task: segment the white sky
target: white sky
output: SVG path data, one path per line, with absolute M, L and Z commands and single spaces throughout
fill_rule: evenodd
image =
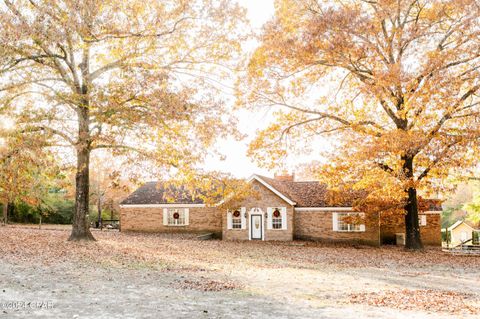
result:
M 209 156 L 203 166 L 207 170 L 216 170 L 230 173 L 237 177 L 246 178 L 255 173 L 273 177 L 274 171 L 269 171 L 259 167 L 246 155 L 249 143 L 254 139 L 257 131 L 266 127 L 272 119 L 271 110 L 259 107 L 254 111 L 243 110 L 236 112 L 239 122 L 238 128 L 242 133 L 248 135 L 245 139 L 239 142 L 233 139 L 219 140 L 215 148 L 225 155 L 225 160 L 221 160 L 214 156 Z M 240 4 L 247 8 L 248 11 L 247 16 L 250 20 L 252 26 L 255 30 L 259 30 L 274 14 L 274 0 L 237 0 Z M 290 172 L 293 172 L 296 166 L 302 163 L 306 163 L 318 158 L 319 153 L 315 154 L 307 154 L 300 156 L 297 154 L 286 159 L 286 164 Z M 316 150 L 326 150 L 329 146 L 322 140 L 313 142 Z
M 246 155 L 248 144 L 254 137 L 256 131 L 265 127 L 268 123 L 268 109 L 259 109 L 255 112 L 244 110 L 236 112 L 239 119 L 239 127 L 240 131 L 249 137 L 239 142 L 232 139 L 222 140 L 217 143 L 218 149 L 227 157 L 222 161 L 212 156 L 207 159 L 204 168 L 208 170 L 218 170 L 230 173 L 238 177 L 247 177 L 255 173 L 267 175 L 273 175 L 273 173 L 259 167 L 252 162 Z M 238 0 L 239 3 L 247 8 L 248 12 L 248 16 L 254 29 L 258 29 L 272 16 L 274 11 L 273 0 Z

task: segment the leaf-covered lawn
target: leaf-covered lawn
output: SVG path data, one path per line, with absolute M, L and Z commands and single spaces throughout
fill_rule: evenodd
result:
M 16 267 L 32 266 L 46 268 L 65 267 L 75 274 L 75 268 L 87 269 L 92 272 L 103 270 L 113 270 L 134 276 L 144 272 L 160 276 L 168 275 L 171 280 L 164 283 L 164 288 L 187 293 L 192 290 L 198 291 L 202 296 L 215 292 L 225 294 L 240 292 L 273 299 L 289 305 L 301 313 L 301 304 L 315 310 L 340 309 L 353 312 L 382 310 L 401 311 L 408 317 L 410 313 L 426 314 L 473 316 L 480 315 L 479 301 L 480 291 L 480 257 L 452 256 L 436 248 L 417 253 L 408 252 L 396 247 L 373 248 L 364 246 L 354 247 L 306 242 L 258 242 L 200 241 L 189 235 L 167 234 L 142 234 L 110 232 L 94 232 L 97 242 L 74 243 L 65 241 L 70 233 L 66 230 L 43 230 L 15 227 L 0 227 L 0 260 Z M 129 276 L 111 280 L 128 280 Z

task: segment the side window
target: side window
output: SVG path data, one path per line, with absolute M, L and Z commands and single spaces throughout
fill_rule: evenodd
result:
M 282 216 L 280 210 L 277 208 L 276 207 L 272 214 L 272 228 L 275 229 L 282 229 Z
M 174 208 L 176 209 L 168 209 L 168 225 L 175 226 L 185 225 L 185 209 L 180 209 Z
M 241 214 L 239 210 L 235 210 L 232 215 L 232 229 L 241 229 L 242 227 L 242 225 Z

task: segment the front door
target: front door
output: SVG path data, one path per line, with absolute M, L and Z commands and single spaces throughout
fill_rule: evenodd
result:
M 262 240 L 263 224 L 262 220 L 263 216 L 261 215 L 251 215 L 251 239 L 254 240 Z

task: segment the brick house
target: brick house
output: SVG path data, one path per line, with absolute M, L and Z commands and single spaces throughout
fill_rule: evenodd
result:
M 393 225 L 382 225 L 378 216 L 370 216 L 363 219 L 362 223 L 347 223 L 345 216 L 355 217 L 364 213 L 354 211 L 352 207 L 345 202 L 333 204 L 327 198 L 327 186 L 317 182 L 296 182 L 292 176 L 277 176 L 270 178 L 254 174 L 249 180 L 259 196 L 252 197 L 239 204 L 239 208 L 232 210 L 223 210 L 217 207 L 207 207 L 201 199 L 195 198 L 182 187 L 174 189 L 174 202 L 167 200 L 166 191 L 161 183 L 151 182 L 144 184 L 124 200 L 120 206 L 121 231 L 178 232 L 193 232 L 200 233 L 211 232 L 226 240 L 267 240 L 290 241 L 294 239 L 305 239 L 338 242 L 358 243 L 378 246 L 388 237 L 404 231 L 403 218 L 399 218 Z M 428 210 L 421 211 L 419 216 L 422 238 L 426 245 L 441 245 L 440 206 L 431 205 Z

